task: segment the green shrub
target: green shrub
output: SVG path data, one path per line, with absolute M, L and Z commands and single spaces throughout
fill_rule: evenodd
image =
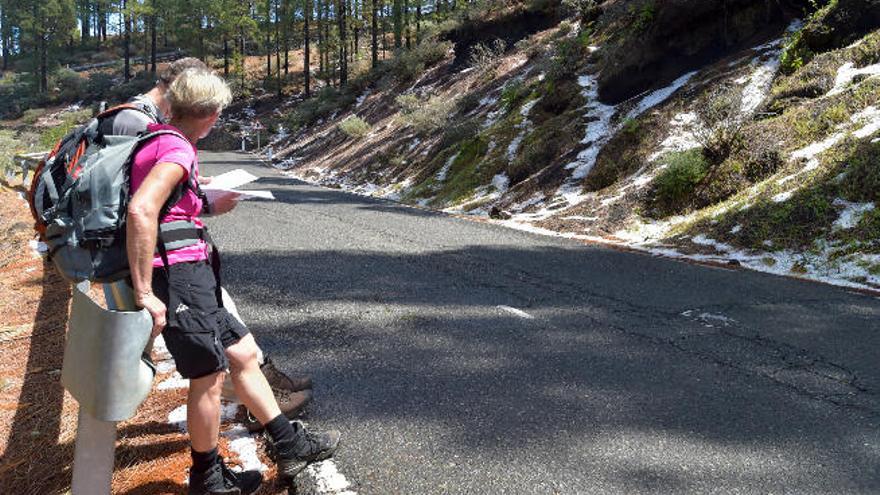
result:
M 654 183 L 656 200 L 669 207 L 678 208 L 690 198 L 696 187 L 707 175 L 709 167 L 701 149 L 694 149 L 685 151 L 669 153 L 662 158 L 667 167 L 656 177 Z
M 53 76 L 50 85 L 56 87 L 58 94 L 58 100 L 64 103 L 87 99 L 87 91 L 88 79 L 83 77 L 78 73 L 69 69 L 63 68 L 57 71 Z
M 506 112 L 508 112 L 520 105 L 520 104 L 531 92 L 528 86 L 518 79 L 514 79 L 503 87 L 500 97 L 500 103 Z
M 507 168 L 508 175 L 512 185 L 521 182 L 560 158 L 563 154 L 573 146 L 577 139 L 571 131 L 569 118 L 563 116 L 557 116 L 543 122 L 524 138 L 517 155 Z
M 395 98 L 395 101 L 400 108 L 400 112 L 405 115 L 411 114 L 418 110 L 422 104 L 421 101 L 417 95 L 410 93 L 399 95 Z
M 46 114 L 46 110 L 41 108 L 35 108 L 31 109 L 25 110 L 21 118 L 22 122 L 27 125 L 32 125 L 36 123 L 39 119 L 41 117 Z
M 346 89 L 340 90 L 330 87 L 324 87 L 317 95 L 312 98 L 306 100 L 296 106 L 293 112 L 288 119 L 291 130 L 295 131 L 314 124 L 320 120 L 327 118 L 335 112 L 342 111 L 350 107 L 356 100 L 356 96 L 351 92 Z
M 469 61 L 471 66 L 483 71 L 487 71 L 495 66 L 506 50 L 506 43 L 500 39 L 495 39 L 491 44 L 487 43 L 479 43 L 473 46 L 470 51 Z
M 450 42 L 424 42 L 409 50 L 400 50 L 393 59 L 387 62 L 390 75 L 399 83 L 403 84 L 411 82 L 423 73 L 425 69 L 434 66 L 445 58 L 452 46 Z
M 635 33 L 640 33 L 648 29 L 653 22 L 656 15 L 656 8 L 652 1 L 644 2 L 639 8 L 632 4 L 628 10 L 632 19 L 630 26 L 630 29 Z
M 62 116 L 63 122 L 58 125 L 50 127 L 44 130 L 39 139 L 39 143 L 42 149 L 47 149 L 51 148 L 62 138 L 77 126 L 86 122 L 92 115 L 92 111 L 87 109 L 67 113 Z
M 94 100 L 108 99 L 110 92 L 114 85 L 114 79 L 111 74 L 104 72 L 95 72 L 90 75 L 86 84 L 86 93 L 88 98 Z
M 457 105 L 457 99 L 453 98 L 435 97 L 427 101 L 422 103 L 416 107 L 409 113 L 402 113 L 403 122 L 412 126 L 416 132 L 423 135 L 432 132 L 445 126 Z
M 359 139 L 364 137 L 369 133 L 371 128 L 368 123 L 356 115 L 353 115 L 348 117 L 338 124 L 338 128 L 350 138 Z

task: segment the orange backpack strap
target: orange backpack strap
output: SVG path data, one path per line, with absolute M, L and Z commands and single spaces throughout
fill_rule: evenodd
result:
M 98 119 L 102 119 L 113 115 L 123 110 L 129 109 L 144 112 L 141 108 L 136 105 L 129 103 L 124 103 L 119 105 L 114 106 L 100 113 L 95 117 Z

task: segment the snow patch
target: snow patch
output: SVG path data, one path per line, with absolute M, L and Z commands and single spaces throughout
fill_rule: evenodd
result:
M 875 205 L 873 202 L 869 203 L 851 203 L 838 198 L 834 201 L 834 205 L 843 208 L 838 219 L 833 223 L 833 228 L 837 230 L 844 230 L 854 228 L 859 222 L 864 214 L 875 209 Z
M 457 152 L 451 156 L 444 165 L 437 173 L 435 176 L 435 180 L 438 182 L 443 182 L 446 178 L 451 167 L 459 155 L 459 152 Z
M 844 92 L 857 76 L 865 76 L 872 77 L 880 75 L 880 63 L 871 65 L 861 68 L 856 68 L 852 62 L 848 62 L 839 68 L 836 77 L 834 87 L 826 95 L 831 96 Z
M 254 437 L 247 430 L 244 426 L 237 425 L 221 433 L 228 439 L 228 446 L 231 451 L 235 453 L 241 463 L 240 470 L 245 471 L 256 470 L 262 472 L 268 471 L 268 467 L 260 461 L 258 454 L 258 447 Z
M 156 386 L 157 390 L 165 390 L 184 389 L 189 387 L 189 380 L 184 378 L 176 371 L 172 375 L 172 376 L 161 382 Z
M 743 91 L 741 109 L 742 114 L 747 115 L 753 114 L 765 100 L 770 90 L 774 78 L 780 67 L 781 50 L 777 50 L 771 53 L 766 60 L 758 65 L 749 77 L 749 82 Z
M 181 431 L 185 433 L 187 432 L 186 417 L 187 419 L 187 407 L 184 403 L 184 405 L 179 406 L 170 412 L 168 418 L 168 423 L 173 426 L 177 427 Z
M 653 91 L 640 100 L 636 106 L 628 113 L 625 120 L 635 118 L 654 107 L 662 103 L 689 82 L 697 73 L 697 71 L 693 71 L 682 76 L 672 82 L 669 86 Z

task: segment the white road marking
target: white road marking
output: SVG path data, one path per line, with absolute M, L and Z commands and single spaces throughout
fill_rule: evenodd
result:
M 296 479 L 296 483 L 297 493 L 301 495 L 356 495 L 357 492 L 349 489 L 351 485 L 344 475 L 339 472 L 335 463 L 332 459 L 309 465 Z
M 519 309 L 504 305 L 498 305 L 497 308 L 501 310 L 512 314 L 525 319 L 534 319 L 534 317 L 528 313 Z

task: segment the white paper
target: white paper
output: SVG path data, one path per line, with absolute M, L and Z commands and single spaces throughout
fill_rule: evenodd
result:
M 246 190 L 224 189 L 206 189 L 204 192 L 208 199 L 209 203 L 214 203 L 217 199 L 227 195 L 238 195 L 238 200 L 253 199 L 264 199 L 275 200 L 274 196 L 271 191 L 263 190 Z
M 239 199 L 266 199 L 275 200 L 274 196 L 271 191 L 261 190 L 238 190 L 237 188 L 255 181 L 259 178 L 242 169 L 235 169 L 235 170 L 213 177 L 210 183 L 203 185 L 202 188 L 208 198 L 209 202 L 213 202 L 218 198 L 231 193 L 239 195 Z
M 207 191 L 211 189 L 220 190 L 232 190 L 257 180 L 259 178 L 242 169 L 238 169 L 216 176 L 212 177 L 211 182 L 202 186 L 202 189 Z

